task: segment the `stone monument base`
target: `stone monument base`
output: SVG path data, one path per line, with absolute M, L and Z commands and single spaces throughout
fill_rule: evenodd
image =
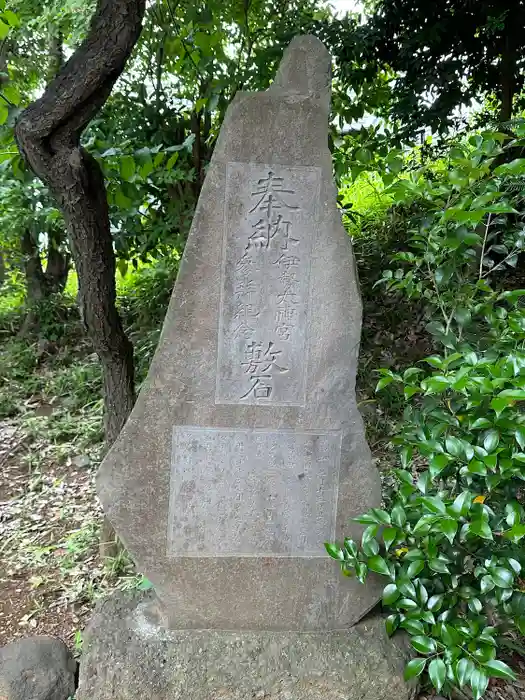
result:
M 408 653 L 402 638 L 391 640 L 387 638 L 382 617 L 369 617 L 347 631 L 323 633 L 280 632 L 172 631 L 159 625 L 154 596 L 150 593 L 133 596 L 117 592 L 103 602 L 96 611 L 87 629 L 80 669 L 80 682 L 76 700 L 246 700 L 261 698 L 268 700 L 411 700 L 416 692 L 403 681 L 403 671 Z

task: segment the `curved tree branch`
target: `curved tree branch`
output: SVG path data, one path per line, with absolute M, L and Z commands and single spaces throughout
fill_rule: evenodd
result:
M 103 368 L 105 396 L 106 437 L 110 444 L 115 440 L 134 403 L 133 355 L 132 346 L 125 334 L 116 307 L 115 262 L 104 179 L 98 163 L 80 144 L 81 133 L 107 99 L 139 37 L 145 9 L 145 0 L 99 0 L 87 38 L 48 86 L 42 97 L 30 105 L 20 116 L 15 129 L 17 143 L 28 164 L 49 188 L 61 208 L 68 227 L 69 240 L 79 279 L 79 299 L 85 324 Z

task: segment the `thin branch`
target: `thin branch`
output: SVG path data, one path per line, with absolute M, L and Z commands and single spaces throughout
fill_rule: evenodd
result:
M 482 275 L 481 279 L 483 279 L 497 270 L 503 266 L 506 262 L 508 260 L 512 257 L 517 254 L 518 248 L 516 247 L 511 250 L 511 251 L 505 258 L 496 265 L 488 270 L 487 272 Z
M 167 0 L 167 4 L 170 15 L 174 24 L 174 28 L 175 32 L 180 40 L 183 48 L 187 56 L 193 64 L 198 74 L 202 79 L 204 76 L 194 59 L 191 52 L 188 49 L 185 40 L 182 36 L 178 27 L 178 21 L 172 9 L 170 0 Z
M 434 275 L 430 267 L 430 265 L 427 261 L 428 272 L 432 281 L 438 300 L 439 305 L 443 316 L 444 320 L 448 328 L 450 322 L 449 318 L 445 310 Z
M 483 279 L 483 261 L 485 253 L 485 249 L 488 237 L 489 228 L 490 226 L 492 213 L 489 213 L 485 229 L 485 233 L 482 246 L 481 253 L 479 269 L 479 280 Z

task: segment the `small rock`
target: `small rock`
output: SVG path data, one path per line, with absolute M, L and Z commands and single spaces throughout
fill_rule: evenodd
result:
M 75 693 L 76 663 L 64 643 L 57 638 L 42 636 L 36 636 L 15 641 L 0 649 L 0 699 L 5 700 L 66 700 Z
M 37 349 L 36 353 L 39 360 L 43 358 L 47 353 L 47 355 L 51 354 L 54 348 L 53 343 L 48 340 L 44 338 L 38 340 Z
M 78 455 L 72 459 L 72 463 L 75 467 L 80 468 L 87 468 L 91 465 L 91 461 L 88 455 Z

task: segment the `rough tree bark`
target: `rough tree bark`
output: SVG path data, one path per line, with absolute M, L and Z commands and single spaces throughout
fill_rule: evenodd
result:
M 516 86 L 517 54 L 514 45 L 512 31 L 508 29 L 503 40 L 503 46 L 501 64 L 501 97 L 500 122 L 503 123 L 510 121 L 512 117 L 513 105 L 513 99 L 515 94 Z
M 104 386 L 106 439 L 110 445 L 115 440 L 131 410 L 135 399 L 132 345 L 125 334 L 116 306 L 115 259 L 110 230 L 108 207 L 104 179 L 98 163 L 80 144 L 81 133 L 106 101 L 140 35 L 146 0 L 99 0 L 87 38 L 47 87 L 42 97 L 31 104 L 20 116 L 15 129 L 18 145 L 28 164 L 49 188 L 62 211 L 68 228 L 69 243 L 79 278 L 79 296 L 84 323 L 102 364 Z
M 35 303 L 47 298 L 54 293 L 63 291 L 66 285 L 69 269 L 69 258 L 60 248 L 63 240 L 61 231 L 49 232 L 48 237 L 47 264 L 44 272 L 41 257 L 41 253 L 37 242 L 29 229 L 25 229 L 20 240 L 20 248 L 23 256 L 27 291 L 27 298 L 30 306 Z M 27 326 L 26 330 L 32 327 L 32 322 Z
M 35 303 L 43 299 L 46 295 L 46 282 L 38 246 L 34 239 L 30 230 L 25 229 L 21 238 L 20 244 L 21 250 L 23 256 L 26 281 L 27 297 L 30 306 Z

